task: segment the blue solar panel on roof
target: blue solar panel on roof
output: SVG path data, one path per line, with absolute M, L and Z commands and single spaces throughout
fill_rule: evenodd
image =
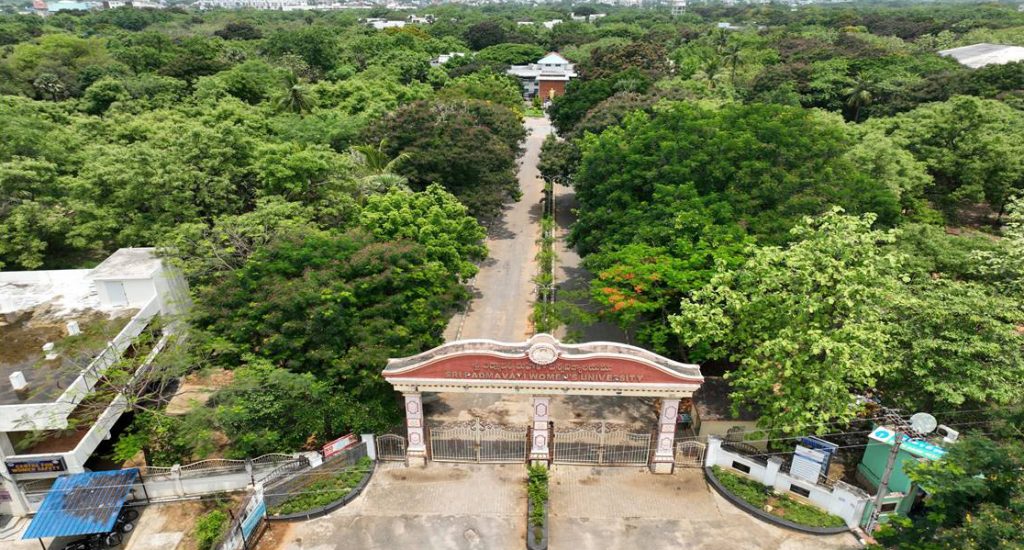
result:
M 27 539 L 83 535 L 108 532 L 112 529 L 117 518 L 138 475 L 138 468 L 113 471 L 93 472 L 63 476 L 56 480 L 22 538 Z

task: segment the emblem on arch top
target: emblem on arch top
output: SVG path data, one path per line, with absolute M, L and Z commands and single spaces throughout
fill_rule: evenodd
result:
M 556 347 L 547 343 L 537 343 L 528 349 L 528 356 L 531 362 L 540 365 L 547 365 L 552 363 L 558 359 L 558 351 Z

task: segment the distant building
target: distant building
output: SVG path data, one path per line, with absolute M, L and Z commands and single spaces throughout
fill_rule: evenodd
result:
M 378 30 L 390 28 L 402 28 L 408 23 L 403 20 L 390 20 L 379 18 L 368 18 L 363 20 L 364 23 Z
M 435 18 L 432 14 L 427 14 L 423 16 L 419 16 L 413 15 L 408 16 L 407 21 L 411 24 L 428 25 L 434 23 Z
M 466 54 L 462 52 L 450 52 L 446 54 L 441 54 L 434 58 L 430 62 L 430 67 L 439 67 L 444 65 L 452 59 L 458 57 L 464 57 Z
M 687 6 L 687 0 L 672 0 L 672 15 L 677 16 L 685 13 Z
M 1024 61 L 1024 47 L 983 43 L 938 51 L 939 55 L 953 58 L 961 64 L 971 68 L 980 68 L 988 65 L 1003 64 L 1020 61 Z
M 541 24 L 547 29 L 550 30 L 555 26 L 564 22 L 563 21 L 562 19 L 554 19 L 552 20 L 546 21 Z
M 528 65 L 513 65 L 508 69 L 507 74 L 518 78 L 523 89 L 524 98 L 529 99 L 538 96 L 546 100 L 564 94 L 566 84 L 573 78 L 577 76 L 572 63 L 557 53 L 551 52 L 536 62 Z

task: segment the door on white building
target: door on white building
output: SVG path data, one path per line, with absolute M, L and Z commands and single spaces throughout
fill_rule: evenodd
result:
M 111 282 L 109 281 L 105 283 L 111 306 L 128 306 L 127 294 L 123 282 Z

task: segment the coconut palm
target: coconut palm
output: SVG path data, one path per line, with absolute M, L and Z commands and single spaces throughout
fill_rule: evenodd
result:
M 397 173 L 397 167 L 411 156 L 407 153 L 402 153 L 392 158 L 385 152 L 386 140 L 382 140 L 376 145 L 358 145 L 350 147 L 350 155 L 360 177 L 357 183 L 360 196 L 378 193 L 385 193 L 393 189 L 408 189 L 406 178 Z
M 276 107 L 279 112 L 289 112 L 297 114 L 301 116 L 311 110 L 313 106 L 313 99 L 310 97 L 306 88 L 294 73 L 287 73 L 285 80 L 286 89 L 284 94 L 278 98 Z
M 871 91 L 872 83 L 862 79 L 858 79 L 853 86 L 844 89 L 843 94 L 847 97 L 846 106 L 853 110 L 853 121 L 858 123 L 860 116 L 861 108 L 868 106 L 873 100 L 873 96 Z

